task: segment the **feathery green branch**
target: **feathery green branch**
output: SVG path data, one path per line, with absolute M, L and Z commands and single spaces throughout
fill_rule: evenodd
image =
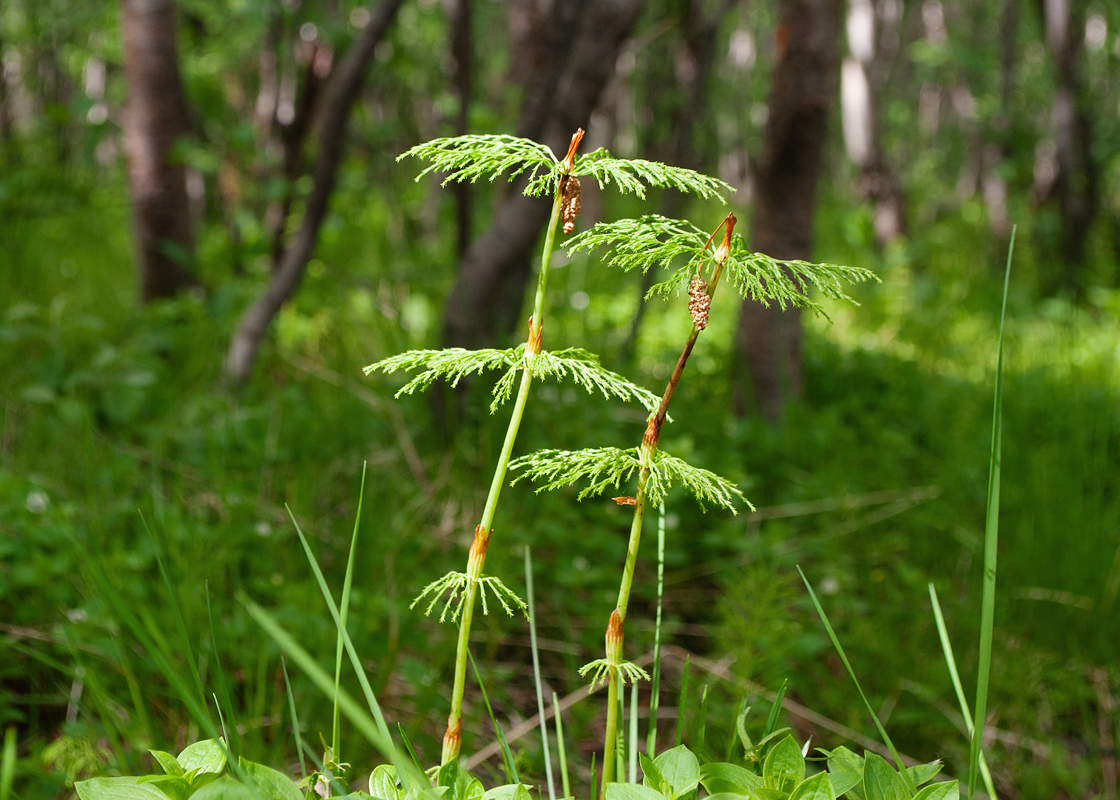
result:
M 552 490 L 584 482 L 588 484 L 578 495 L 579 500 L 600 494 L 609 487 L 618 488 L 622 482 L 630 479 L 641 467 L 640 457 L 641 449 L 593 448 L 573 451 L 542 450 L 520 458 L 510 464 L 510 470 L 523 472 L 510 485 L 526 478 L 544 484 L 535 491 Z M 707 470 L 695 467 L 658 449 L 653 455 L 646 492 L 649 503 L 658 504 L 675 484 L 687 489 L 702 506 L 708 503 L 726 508 L 736 513 L 734 500 L 738 499 L 754 509 L 733 483 Z
M 767 306 L 774 300 L 783 310 L 789 305 L 800 308 L 808 308 L 827 316 L 820 305 L 809 296 L 810 289 L 815 289 L 831 299 L 855 302 L 843 289 L 844 283 L 853 284 L 867 280 L 880 280 L 868 269 L 828 264 L 818 264 L 797 260 L 782 260 L 748 250 L 741 237 L 736 236 L 732 239 L 730 256 L 724 266 L 725 277 L 732 282 L 740 296 L 753 299 Z M 686 290 L 696 271 L 693 262 L 679 269 L 665 281 L 652 287 L 647 296 L 661 295 L 665 296 L 674 295 Z
M 563 380 L 571 379 L 590 394 L 597 390 L 606 398 L 613 396 L 626 402 L 638 401 L 650 412 L 658 406 L 659 398 L 651 392 L 600 366 L 596 355 L 582 349 L 572 348 L 554 352 L 542 351 L 530 357 L 522 345 L 505 350 L 490 349 L 472 350 L 453 348 L 441 350 L 414 350 L 396 355 L 366 367 L 365 373 L 423 370 L 396 392 L 395 397 L 426 389 L 437 380 L 446 379 L 453 388 L 465 377 L 491 369 L 508 369 L 492 390 L 494 398 L 490 408 L 491 413 L 510 398 L 517 375 L 521 369 L 529 368 L 535 377 Z
M 416 180 L 432 172 L 447 172 L 443 183 L 468 181 L 473 182 L 481 178 L 492 182 L 505 173 L 511 181 L 517 176 L 529 170 L 529 181 L 524 193 L 531 196 L 538 196 L 554 191 L 564 167 L 547 146 L 527 139 L 504 135 L 465 135 L 436 139 L 416 146 L 397 157 L 397 162 L 409 156 L 428 160 L 431 164 L 420 172 Z
M 629 271 L 636 269 L 646 272 L 652 267 L 666 265 L 684 256 L 693 264 L 704 252 L 708 236 L 689 222 L 667 218 L 657 215 L 647 215 L 639 218 L 607 223 L 599 223 L 569 239 L 563 246 L 569 253 L 588 252 L 601 248 L 608 249 L 602 260 L 607 265 Z
M 721 193 L 735 191 L 731 186 L 721 180 L 686 169 L 638 159 L 619 159 L 612 157 L 606 149 L 601 148 L 578 158 L 573 172 L 578 176 L 592 176 L 603 186 L 614 183 L 619 191 L 636 194 L 640 198 L 644 198 L 646 187 L 671 187 L 683 192 L 695 194 L 705 199 L 716 199 L 725 204 Z

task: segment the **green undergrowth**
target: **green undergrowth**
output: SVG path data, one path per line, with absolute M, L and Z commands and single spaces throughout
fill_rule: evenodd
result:
M 446 448 L 420 397 L 391 402 L 359 377 L 359 366 L 404 348 L 434 346 L 450 270 L 420 270 L 443 246 L 418 236 L 400 260 L 350 258 L 348 250 L 397 211 L 363 206 L 353 222 L 336 228 L 263 356 L 259 379 L 238 398 L 218 386 L 223 343 L 260 277 L 256 272 L 204 295 L 138 310 L 133 298 L 124 209 L 110 207 L 83 217 L 4 222 L 5 249 L 17 266 L 0 274 L 0 684 L 0 725 L 19 732 L 18 794 L 55 797 L 85 777 L 158 768 L 148 749 L 176 751 L 204 735 L 183 712 L 173 689 L 138 649 L 90 577 L 98 569 L 169 638 L 178 628 L 155 558 L 161 554 L 208 687 L 221 664 L 247 758 L 298 773 L 278 650 L 232 597 L 241 589 L 260 602 L 322 663 L 330 663 L 336 642 L 283 507 L 292 507 L 332 584 L 341 585 L 362 461 L 370 468 L 351 608 L 354 640 L 390 719 L 400 720 L 424 764 L 438 755 L 439 699 L 453 636 L 407 607 L 430 575 L 456 567 L 482 499 L 470 485 L 500 447 L 500 423 L 486 413 L 490 383 L 474 381 L 453 445 Z M 744 679 L 773 691 L 788 677 L 790 697 L 851 728 L 874 736 L 793 568 L 800 563 L 819 594 L 861 680 L 903 753 L 964 766 L 968 758 L 924 587 L 937 585 L 968 692 L 973 687 L 998 282 L 993 259 L 983 246 L 957 254 L 958 276 L 922 242 L 875 259 L 858 237 L 823 236 L 821 258 L 872 266 L 886 282 L 856 292 L 864 307 L 851 314 L 830 309 L 835 326 L 809 324 L 805 344 L 806 397 L 773 426 L 728 413 L 733 300 L 717 297 L 710 327 L 680 390 L 679 405 L 705 410 L 665 426 L 665 449 L 730 478 L 759 508 L 763 518 L 706 516 L 678 492 L 667 495 L 666 640 L 716 661 L 730 654 L 729 679 L 692 670 L 689 742 L 705 758 L 725 758 Z M 1013 735 L 985 751 L 1022 797 L 1080 796 L 1100 782 L 1100 691 L 1117 692 L 1120 490 L 1115 443 L 1120 424 L 1115 356 L 1120 294 L 1100 289 L 1082 306 L 1061 300 L 1038 302 L 1020 288 L 1009 302 L 1004 406 L 1002 523 L 991 708 L 997 728 Z M 567 490 L 551 496 L 507 491 L 502 524 L 511 547 L 491 554 L 496 573 L 518 575 L 521 545 L 532 542 L 543 674 L 561 696 L 577 689 L 576 668 L 600 648 L 630 519 L 626 509 Z M 580 256 L 555 267 L 550 348 L 603 340 L 604 365 L 653 388 L 689 320 L 653 302 L 631 361 L 617 354 L 640 295 L 635 280 L 600 274 Z M 519 450 L 638 440 L 645 415 L 553 384 L 526 418 Z M 473 642 L 498 718 L 530 713 L 527 633 L 503 614 L 480 619 Z M 654 558 L 642 550 L 628 650 L 639 655 L 652 647 Z M 305 738 L 316 742 L 331 707 L 298 672 L 289 669 Z M 563 720 L 573 750 L 595 739 L 596 714 L 584 703 Z M 478 713 L 464 730 L 464 754 L 491 741 L 490 723 Z M 843 740 L 791 718 L 798 741 L 835 749 Z M 513 743 L 519 771 L 537 781 L 544 771 L 532 750 Z M 697 747 L 699 695 L 710 684 L 704 747 Z M 346 760 L 372 759 L 372 748 L 353 737 Z M 666 669 L 666 699 L 679 690 L 680 668 Z M 404 430 L 419 460 L 401 450 Z M 496 760 L 478 774 L 500 775 Z

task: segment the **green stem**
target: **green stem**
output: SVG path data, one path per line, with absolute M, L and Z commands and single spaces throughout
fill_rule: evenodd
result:
M 615 753 L 618 722 L 618 701 L 623 633 L 622 626 L 626 617 L 640 543 L 650 473 L 653 465 L 662 426 L 666 419 L 669 405 L 702 328 L 694 324 L 663 395 L 659 408 L 649 420 L 643 439 L 639 458 L 641 465 L 626 559 L 617 604 L 607 631 L 606 659 L 609 665 L 608 704 L 604 748 L 603 773 L 599 800 L 605 800 L 606 786 L 614 780 Z M 706 290 L 710 301 L 720 279 L 724 261 L 718 258 Z M 709 238 L 709 244 L 721 227 L 725 229 L 723 248 L 728 245 L 735 218 L 730 214 Z
M 554 201 L 543 248 L 533 313 L 529 323 L 529 336 L 526 346 L 526 363 L 501 452 L 493 477 L 480 523 L 476 529 L 468 560 L 467 581 L 460 625 L 456 657 L 456 665 L 448 727 L 444 737 L 441 764 L 446 764 L 458 758 L 461 741 L 460 736 L 462 704 L 464 696 L 470 631 L 474 608 L 491 533 L 491 527 L 532 383 L 532 358 L 540 348 L 544 300 L 556 233 L 561 211 L 562 194 L 558 187 Z

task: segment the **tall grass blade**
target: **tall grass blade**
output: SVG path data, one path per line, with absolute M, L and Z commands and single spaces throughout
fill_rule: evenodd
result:
M 178 601 L 177 594 L 172 586 L 163 561 L 159 545 L 142 511 L 138 514 L 152 544 L 158 567 L 172 607 L 177 632 L 181 640 L 182 654 L 186 660 L 202 706 L 206 708 L 206 695 L 197 666 L 193 651 L 191 638 L 188 632 Z
M 229 734 L 219 702 L 216 694 L 211 693 L 211 696 L 214 701 L 219 720 L 220 728 L 222 732 L 222 737 L 225 741 L 229 741 Z
M 686 655 L 686 661 L 682 675 L 682 682 L 678 704 L 678 712 L 675 743 L 675 747 L 682 745 L 684 732 L 686 705 L 687 705 L 690 664 L 689 656 Z
M 545 717 L 543 691 L 537 642 L 536 621 L 531 556 L 530 548 L 527 544 L 524 553 L 524 562 L 529 619 L 532 658 L 543 751 L 547 786 L 550 800 L 556 800 L 554 783 L 551 765 L 547 723 Z
M 17 743 L 16 730 L 15 726 L 9 726 L 5 732 L 2 755 L 0 755 L 0 800 L 10 800 L 17 756 Z
M 272 616 L 242 592 L 238 592 L 237 597 L 251 616 L 326 696 L 334 693 L 333 679 L 301 645 L 285 630 L 280 626 Z M 423 778 L 422 770 L 418 776 L 413 772 L 411 763 L 402 757 L 383 725 L 384 717 L 378 720 L 365 711 L 345 690 L 340 688 L 337 696 L 341 711 L 355 726 L 364 737 L 396 766 L 403 786 L 407 792 L 408 779 Z M 352 646 L 347 637 L 347 651 L 351 650 Z
M 230 738 L 231 752 L 237 755 L 242 754 L 243 750 L 241 744 L 236 718 L 225 678 L 224 668 L 219 653 L 218 643 L 210 599 L 209 586 L 208 580 L 205 585 L 206 602 L 212 652 L 215 660 L 219 694 L 222 703 L 226 708 L 231 718 L 230 723 Z
M 768 716 L 762 739 L 766 739 L 776 729 L 779 715 L 781 711 L 783 702 L 788 688 L 788 678 L 782 681 Z
M 294 738 L 297 746 L 297 752 L 299 759 L 301 774 L 301 778 L 306 778 L 307 775 L 303 741 L 300 730 L 300 726 L 292 689 L 289 676 L 286 669 L 286 661 L 282 655 L 281 660 L 282 671 L 284 678 L 286 692 L 291 719 Z
M 661 670 L 661 643 L 665 555 L 665 508 L 663 500 L 658 507 L 658 556 L 657 579 L 657 600 L 655 626 L 654 659 L 651 674 L 651 689 L 649 705 L 648 727 L 646 753 L 652 759 L 656 754 L 656 746 Z
M 346 626 L 352 583 L 356 546 L 364 497 L 364 489 L 367 465 L 363 461 L 363 466 L 359 497 L 345 575 L 342 595 L 340 603 L 340 631 L 336 643 L 335 687 L 339 689 L 344 645 L 342 633 Z M 332 727 L 332 748 L 336 762 L 341 763 L 341 735 L 339 710 L 336 698 L 333 706 Z
M 511 751 L 503 730 L 495 716 L 484 684 L 472 654 L 468 651 L 468 657 L 470 661 L 478 684 L 482 693 L 486 707 L 500 745 L 504 765 L 509 783 L 516 784 L 520 782 Z
M 630 717 L 628 744 L 628 782 L 637 784 L 638 750 L 638 686 L 635 681 L 631 686 L 630 707 L 629 711 Z
M 320 569 L 312 553 L 306 537 L 290 509 L 286 507 L 292 520 L 308 560 L 338 631 L 343 639 L 346 650 L 359 681 L 365 699 L 375 722 L 381 738 L 389 749 L 382 752 L 392 758 L 404 784 L 405 765 L 403 760 L 393 744 L 383 713 L 369 683 L 364 668 L 342 621 L 340 613 L 335 603 Z M 332 689 L 324 689 L 324 693 L 331 694 Z M 341 689 L 338 693 L 341 702 L 342 693 Z
M 617 703 L 617 711 L 620 724 L 618 724 L 615 752 L 615 769 L 614 774 L 618 782 L 624 782 L 622 777 L 626 774 L 624 770 L 624 754 L 626 750 L 625 699 L 624 689 L 620 687 Z
M 953 685 L 962 713 L 967 732 L 970 738 L 974 729 L 968 706 L 956 665 L 952 648 L 944 618 L 934 586 L 931 581 L 928 586 L 941 644 Z M 980 771 L 987 791 L 991 800 L 997 800 L 997 796 L 989 769 L 982 752 L 980 758 Z
M 409 738 L 406 733 L 402 724 L 398 721 L 398 729 L 403 743 L 408 753 L 417 772 L 423 775 L 424 771 Z
M 595 795 L 597 784 L 598 786 L 596 767 L 596 759 L 597 753 L 593 752 L 592 754 L 591 767 L 591 772 L 589 796 L 589 800 L 596 800 Z
M 694 751 L 701 764 L 707 761 L 703 755 L 706 733 L 706 712 L 709 687 L 706 683 L 703 688 L 701 698 L 699 727 L 695 744 Z
M 561 776 L 563 794 L 564 798 L 572 798 L 566 757 L 566 750 L 561 717 L 561 711 L 557 695 L 554 690 L 552 693 L 554 717 L 558 747 L 559 765 Z M 514 782 L 512 778 L 510 782 Z
M 859 681 L 833 628 L 811 585 L 808 581 L 799 565 L 797 568 L 809 592 L 813 604 L 824 625 L 829 636 L 849 675 L 855 684 L 859 694 L 880 735 L 891 754 L 902 778 L 911 795 L 915 794 L 915 787 L 897 750 L 866 696 Z
M 993 635 L 1000 493 L 1002 430 L 1003 356 L 1004 327 L 1011 266 L 1016 231 L 1013 227 L 1009 245 L 1001 310 L 993 407 L 992 433 L 986 517 L 980 639 L 976 697 L 969 765 L 969 797 L 974 796 L 985 723 Z

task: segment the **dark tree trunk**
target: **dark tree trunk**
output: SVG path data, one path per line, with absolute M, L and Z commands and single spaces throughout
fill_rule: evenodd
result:
M 1098 171 L 1093 163 L 1091 151 L 1092 135 L 1091 98 L 1085 93 L 1080 63 L 1084 44 L 1084 19 L 1085 3 L 1078 0 L 1047 0 L 1042 4 L 1047 42 L 1056 62 L 1057 84 L 1051 116 L 1057 166 L 1052 192 L 1056 196 L 1061 217 L 1060 250 L 1063 269 L 1061 280 L 1064 288 L 1079 291 L 1079 274 L 1086 258 L 1086 241 L 1099 207 L 1099 190 Z
M 373 10 L 371 19 L 336 70 L 323 96 L 319 121 L 319 148 L 313 172 L 313 182 L 300 227 L 261 297 L 244 313 L 231 343 L 226 362 L 226 376 L 238 384 L 248 378 L 260 344 L 275 314 L 296 289 L 317 243 L 319 230 L 324 219 L 343 153 L 345 134 L 352 106 L 358 95 L 367 68 L 377 44 L 383 39 L 403 0 L 384 0 Z
M 451 52 L 454 65 L 453 81 L 459 102 L 458 116 L 456 122 L 456 135 L 465 135 L 469 128 L 469 116 L 472 92 L 472 70 L 473 64 L 472 41 L 472 0 L 455 0 L 452 19 Z M 470 243 L 472 220 L 472 205 L 473 199 L 472 184 L 460 181 L 452 187 L 456 200 L 457 238 L 457 253 L 460 259 L 464 256 Z
M 553 42 L 549 59 L 529 82 L 518 131 L 519 135 L 545 142 L 557 153 L 565 153 L 571 134 L 579 127 L 586 127 L 599 96 L 613 72 L 621 46 L 628 36 L 643 5 L 642 0 L 556 0 L 547 28 Z M 444 334 L 445 344 L 473 348 L 492 344 L 516 327 L 530 273 L 530 254 L 549 215 L 550 198 L 528 198 L 516 192 L 496 212 L 492 226 L 474 242 L 460 262 L 459 275 L 445 307 Z
M 194 253 L 184 166 L 170 160 L 173 144 L 188 131 L 187 107 L 178 66 L 175 5 L 173 0 L 123 0 L 124 65 L 129 92 L 124 119 L 124 137 L 133 207 L 141 296 L 144 302 L 172 296 L 197 282 L 188 268 Z
M 837 89 L 839 39 L 843 0 L 781 0 L 781 22 L 777 31 L 777 53 L 762 149 L 756 164 L 752 249 L 782 259 L 808 259 L 811 254 L 817 183 L 832 101 Z M 779 312 L 773 305 L 768 309 L 753 301 L 744 301 L 736 341 L 737 363 L 746 362 L 757 408 L 771 421 L 779 416 L 785 395 L 800 396 L 802 383 L 800 358 L 801 340 L 800 314 L 796 311 Z M 746 410 L 746 394 L 741 376 L 736 378 L 736 407 L 739 414 Z
M 715 153 L 709 144 L 714 138 L 711 131 L 698 143 L 698 122 L 711 118 L 705 112 L 718 35 L 722 23 L 736 0 L 725 0 L 709 16 L 705 15 L 705 0 L 687 0 L 681 11 L 681 40 L 676 57 L 676 76 L 683 99 L 675 110 L 671 141 L 666 160 L 673 165 L 706 172 L 711 168 Z M 648 304 L 643 300 L 658 278 L 655 269 L 643 274 L 639 287 L 639 302 L 629 330 L 620 348 L 623 361 L 631 360 Z M 681 213 L 684 197 L 680 191 L 669 189 L 662 194 L 658 213 L 668 218 L 675 218 Z

